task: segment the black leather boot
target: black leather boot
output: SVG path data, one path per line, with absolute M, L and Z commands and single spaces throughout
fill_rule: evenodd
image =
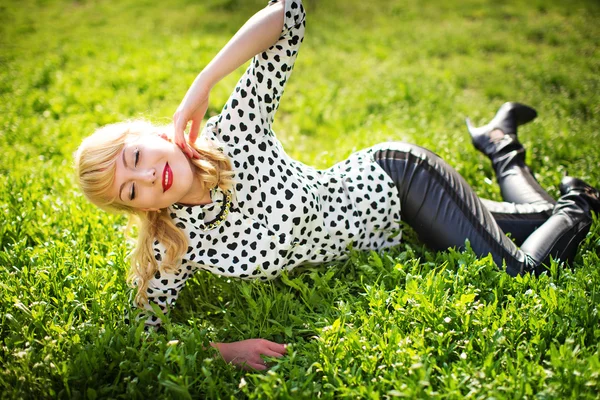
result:
M 488 124 L 480 127 L 474 127 L 468 117 L 466 120 L 467 127 L 471 135 L 474 146 L 483 153 L 491 158 L 499 151 L 512 144 L 518 143 L 517 136 L 517 127 L 527 123 L 536 118 L 537 112 L 531 107 L 515 102 L 507 102 L 500 107 L 495 116 Z M 501 130 L 505 135 L 490 135 L 496 129 Z
M 524 270 L 538 274 L 542 273 L 547 269 L 542 265 L 548 265 L 551 257 L 571 263 L 576 255 L 579 244 L 584 240 L 589 231 L 592 224 L 592 212 L 600 212 L 600 192 L 580 179 L 565 176 L 560 185 L 560 190 L 563 195 L 558 200 L 553 210 L 552 215 L 540 228 L 533 232 L 521 246 L 521 250 L 527 254 L 533 262 L 528 262 Z
M 531 121 L 537 116 L 537 112 L 531 107 L 515 102 L 507 102 L 500 107 L 495 116 L 488 124 L 475 128 L 467 117 L 467 126 L 475 147 L 490 158 L 501 190 L 504 201 L 516 203 L 549 203 L 554 204 L 554 199 L 546 193 L 536 180 L 531 171 L 525 162 L 526 151 L 517 138 L 517 127 Z
M 573 194 L 579 195 L 583 199 L 584 199 L 589 207 L 590 210 L 600 214 L 600 192 L 595 188 L 588 184 L 584 181 L 574 177 L 564 176 L 559 186 L 559 189 L 562 196 Z

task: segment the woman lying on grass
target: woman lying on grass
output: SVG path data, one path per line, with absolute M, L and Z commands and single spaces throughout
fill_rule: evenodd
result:
M 271 128 L 285 85 L 290 76 L 304 34 L 305 14 L 301 0 L 273 1 L 251 18 L 196 78 L 174 115 L 174 133 L 141 121 L 114 124 L 101 128 L 83 141 L 76 156 L 79 181 L 85 195 L 100 208 L 128 212 L 139 219 L 139 240 L 133 255 L 129 281 L 137 287 L 137 304 L 151 311 L 153 302 L 165 313 L 187 281 L 199 269 L 230 277 L 268 279 L 306 263 L 322 263 L 345 258 L 349 244 L 359 250 L 379 250 L 400 243 L 399 220 L 404 219 L 430 248 L 441 250 L 463 246 L 467 238 L 474 252 L 483 256 L 491 253 L 494 261 L 511 275 L 542 273 L 551 257 L 569 262 L 592 224 L 592 211 L 600 211 L 600 193 L 579 179 L 566 177 L 560 185 L 562 197 L 556 202 L 539 185 L 524 162 L 525 151 L 517 138 L 517 127 L 537 117 L 534 109 L 517 103 L 505 103 L 490 123 L 479 128 L 468 126 L 475 146 L 492 160 L 505 203 L 479 199 L 462 177 L 440 158 L 426 149 L 400 142 L 384 143 L 358 152 L 327 170 L 317 170 L 288 157 Z M 264 340 L 247 340 L 242 342 L 213 344 L 228 362 L 256 369 L 266 368 L 261 356 L 281 357 L 286 351 L 283 345 Z M 200 125 L 207 109 L 210 90 L 217 82 L 254 56 L 220 114 L 209 119 L 197 142 Z M 147 325 L 159 325 L 160 318 L 150 315 Z M 186 142 L 183 131 L 191 120 L 189 136 Z M 511 232 L 513 242 L 503 232 Z

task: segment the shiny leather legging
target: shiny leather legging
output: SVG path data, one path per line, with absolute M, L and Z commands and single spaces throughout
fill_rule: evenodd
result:
M 450 166 L 433 152 L 415 145 L 399 142 L 392 142 L 389 150 L 379 150 L 374 153 L 375 160 L 395 182 L 399 193 L 402 217 L 416 232 L 421 240 L 429 247 L 435 250 L 442 250 L 452 247 L 463 248 L 467 238 L 473 251 L 480 256 L 491 255 L 498 266 L 506 266 L 506 272 L 513 276 L 526 273 L 538 274 L 545 271 L 551 257 L 565 261 L 572 261 L 579 244 L 589 231 L 592 222 L 590 214 L 581 205 L 581 200 L 576 194 L 566 194 L 556 202 L 541 188 L 524 162 L 524 150 L 510 152 L 494 165 L 504 202 L 496 202 L 479 198 L 463 178 Z M 513 241 L 503 233 L 510 232 Z

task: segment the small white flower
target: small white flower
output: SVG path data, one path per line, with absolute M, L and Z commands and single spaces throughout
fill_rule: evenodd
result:
M 14 356 L 17 358 L 24 358 L 27 354 L 27 352 L 25 351 L 21 351 L 14 353 Z

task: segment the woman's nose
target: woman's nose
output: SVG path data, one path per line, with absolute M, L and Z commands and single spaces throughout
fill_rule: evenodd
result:
M 148 168 L 150 169 L 146 169 L 139 171 L 137 175 L 138 175 L 137 179 L 144 183 L 150 184 L 154 184 L 156 180 L 156 170 L 153 168 Z

